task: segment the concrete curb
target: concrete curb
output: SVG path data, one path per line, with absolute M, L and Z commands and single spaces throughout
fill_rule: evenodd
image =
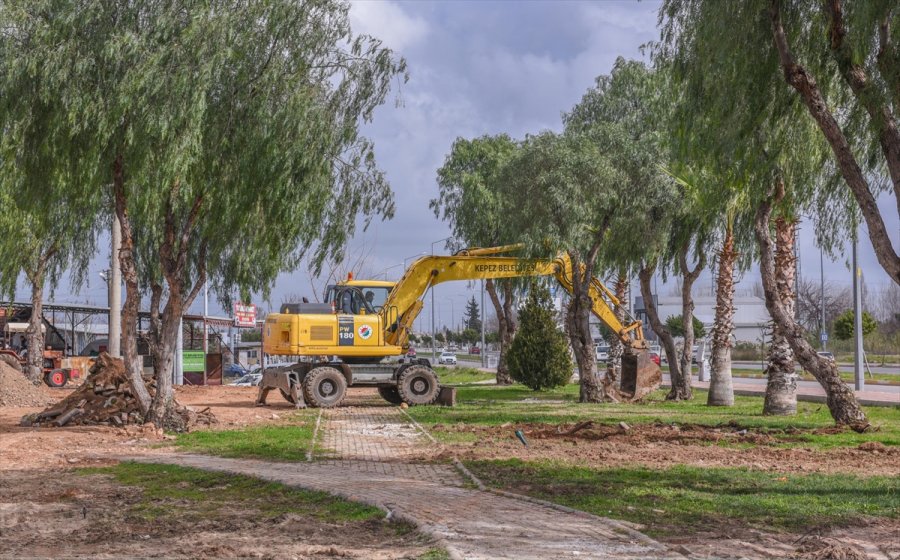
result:
M 312 462 L 317 438 L 317 436 L 320 426 L 321 420 L 324 409 L 320 408 L 317 417 L 312 437 L 309 448 L 306 454 L 306 458 L 307 462 Z

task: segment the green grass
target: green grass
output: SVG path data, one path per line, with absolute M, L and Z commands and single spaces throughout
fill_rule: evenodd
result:
M 899 518 L 900 477 L 857 477 L 845 474 L 782 475 L 777 473 L 730 468 L 700 468 L 680 466 L 664 470 L 641 468 L 594 469 L 551 462 L 523 462 L 519 460 L 466 462 L 467 466 L 489 486 L 523 493 L 598 515 L 642 523 L 652 535 L 684 534 L 733 522 L 766 530 L 806 531 L 816 526 L 860 522 L 862 516 Z
M 484 425 L 498 425 L 506 423 L 558 423 L 591 420 L 602 423 L 613 424 L 623 421 L 633 425 L 658 422 L 713 426 L 731 424 L 762 431 L 777 431 L 789 429 L 812 430 L 834 426 L 833 421 L 826 406 L 819 403 L 799 402 L 797 415 L 786 417 L 762 416 L 762 397 L 736 396 L 734 407 L 706 407 L 707 391 L 695 390 L 694 400 L 686 402 L 666 402 L 663 390 L 654 393 L 648 402 L 639 404 L 577 404 L 578 386 L 572 384 L 551 391 L 535 392 L 520 385 L 501 387 L 489 385 L 459 386 L 456 407 L 411 407 L 408 412 L 418 421 L 426 425 L 462 423 Z M 900 407 L 864 407 L 875 430 L 860 435 L 849 430 L 834 434 L 797 433 L 791 434 L 771 434 L 781 445 L 818 447 L 855 446 L 867 441 L 878 441 L 887 445 L 900 445 Z M 435 436 L 441 438 L 454 438 L 447 432 L 437 432 Z
M 191 451 L 226 457 L 247 457 L 294 461 L 304 461 L 312 440 L 314 423 L 310 422 L 297 426 L 272 426 L 252 427 L 238 430 L 216 431 L 197 431 L 178 435 L 175 444 L 182 450 Z
M 476 368 L 468 367 L 461 367 L 451 368 L 440 366 L 434 368 L 442 384 L 451 385 L 460 385 L 495 379 L 497 374 L 483 371 Z
M 384 518 L 383 512 L 377 508 L 341 499 L 326 493 L 295 488 L 246 476 L 213 472 L 177 466 L 124 462 L 112 467 L 88 468 L 78 470 L 81 475 L 98 474 L 112 475 L 120 484 L 139 487 L 143 490 L 140 502 L 133 507 L 133 514 L 148 521 L 163 517 L 186 515 L 193 519 L 216 516 L 219 508 L 230 503 L 264 518 L 273 518 L 286 513 L 297 513 L 330 523 L 364 521 Z

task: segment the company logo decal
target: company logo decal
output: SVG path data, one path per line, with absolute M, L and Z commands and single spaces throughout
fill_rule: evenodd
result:
M 366 340 L 371 337 L 373 332 L 372 328 L 369 325 L 365 324 L 358 327 L 358 333 L 361 339 Z

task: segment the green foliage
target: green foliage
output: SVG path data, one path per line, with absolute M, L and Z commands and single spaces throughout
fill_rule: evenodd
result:
M 420 337 L 421 344 L 426 345 L 426 346 L 430 345 L 433 339 L 430 335 L 425 334 Z
M 520 492 L 594 514 L 637 522 L 647 526 L 653 535 L 687 535 L 715 525 L 748 525 L 765 530 L 806 531 L 809 527 L 853 524 L 868 516 L 897 518 L 896 499 L 900 489 L 900 479 L 886 476 L 864 477 L 842 474 L 780 475 L 772 471 L 679 466 L 668 469 L 628 468 L 596 469 L 551 462 L 529 462 L 513 459 L 504 461 L 471 461 L 466 465 L 488 485 L 510 491 Z
M 442 344 L 445 343 L 446 339 L 444 333 L 438 331 L 435 335 L 435 339 L 438 343 Z
M 268 426 L 248 428 L 239 430 L 211 431 L 201 431 L 179 434 L 176 444 L 180 449 L 228 457 L 246 457 L 285 460 L 304 461 L 312 443 L 313 427 L 310 420 L 301 425 L 293 426 Z M 303 418 L 312 418 L 311 414 L 300 413 Z
M 375 38 L 350 34 L 347 3 L 328 0 L 316 3 L 281 0 L 189 10 L 176 3 L 94 3 L 87 6 L 42 0 L 4 3 L 0 12 L 5 31 L 0 38 L 2 56 L 0 125 L 4 129 L 2 162 L 22 166 L 23 170 L 62 166 L 78 157 L 71 175 L 52 181 L 20 181 L 27 201 L 65 202 L 71 212 L 89 201 L 96 213 L 109 207 L 100 185 L 109 184 L 113 161 L 121 161 L 125 174 L 128 205 L 138 246 L 136 256 L 143 283 L 160 282 L 172 263 L 166 263 L 161 250 L 168 247 L 186 262 L 174 272 L 190 287 L 207 267 L 212 286 L 226 303 L 236 291 L 266 293 L 278 273 L 297 265 L 309 247 L 316 265 L 326 257 L 340 256 L 362 213 L 365 224 L 374 216 L 391 216 L 394 200 L 382 172 L 376 167 L 372 143 L 359 134 L 359 127 L 385 99 L 395 78 L 405 76 L 405 64 Z M 172 296 L 187 296 L 171 286 Z
M 480 332 L 481 328 L 481 323 L 479 306 L 473 294 L 467 303 L 464 322 L 465 328 L 475 331 Z
M 667 327 L 673 336 L 678 337 L 683 337 L 684 335 L 683 327 L 682 323 L 683 319 L 682 315 L 668 316 L 665 322 Z M 692 321 L 695 338 L 699 339 L 705 336 L 706 332 L 703 323 L 694 316 L 692 316 Z
M 474 344 L 480 340 L 480 329 L 476 330 L 472 328 L 466 328 L 460 335 L 460 341 L 466 344 Z
M 855 315 L 852 309 L 848 309 L 835 319 L 834 324 L 834 335 L 840 340 L 847 340 L 853 337 L 855 333 L 854 316 Z M 862 317 L 862 324 L 863 338 L 874 332 L 878 326 L 877 321 L 867 312 L 863 310 Z
M 531 286 L 525 303 L 519 313 L 519 327 L 510 347 L 507 357 L 510 375 L 515 380 L 535 391 L 543 390 L 565 385 L 572 375 L 572 363 L 570 358 L 568 344 L 565 334 L 557 328 L 555 320 L 555 310 L 546 287 L 536 283 Z

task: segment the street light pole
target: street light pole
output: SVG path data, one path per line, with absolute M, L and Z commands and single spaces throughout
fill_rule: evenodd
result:
M 481 281 L 481 346 L 480 350 L 481 362 L 482 368 L 486 367 L 485 334 L 485 320 L 484 297 L 484 278 Z
M 854 365 L 854 371 L 855 389 L 859 391 L 863 390 L 865 383 L 863 373 L 863 352 L 862 313 L 862 300 L 861 289 L 862 273 L 858 261 L 857 238 L 856 231 L 854 231 L 852 243 L 853 279 L 854 303 L 854 334 L 855 342 Z
M 436 357 L 436 342 L 435 313 L 434 290 L 433 282 L 429 287 L 431 294 L 431 312 L 432 356 Z M 434 256 L 434 246 L 438 243 L 451 239 L 451 237 L 447 237 L 431 243 L 431 255 Z
M 827 336 L 826 327 L 825 304 L 824 281 L 824 251 L 820 246 L 820 300 L 821 322 L 820 339 L 823 352 L 827 350 Z

